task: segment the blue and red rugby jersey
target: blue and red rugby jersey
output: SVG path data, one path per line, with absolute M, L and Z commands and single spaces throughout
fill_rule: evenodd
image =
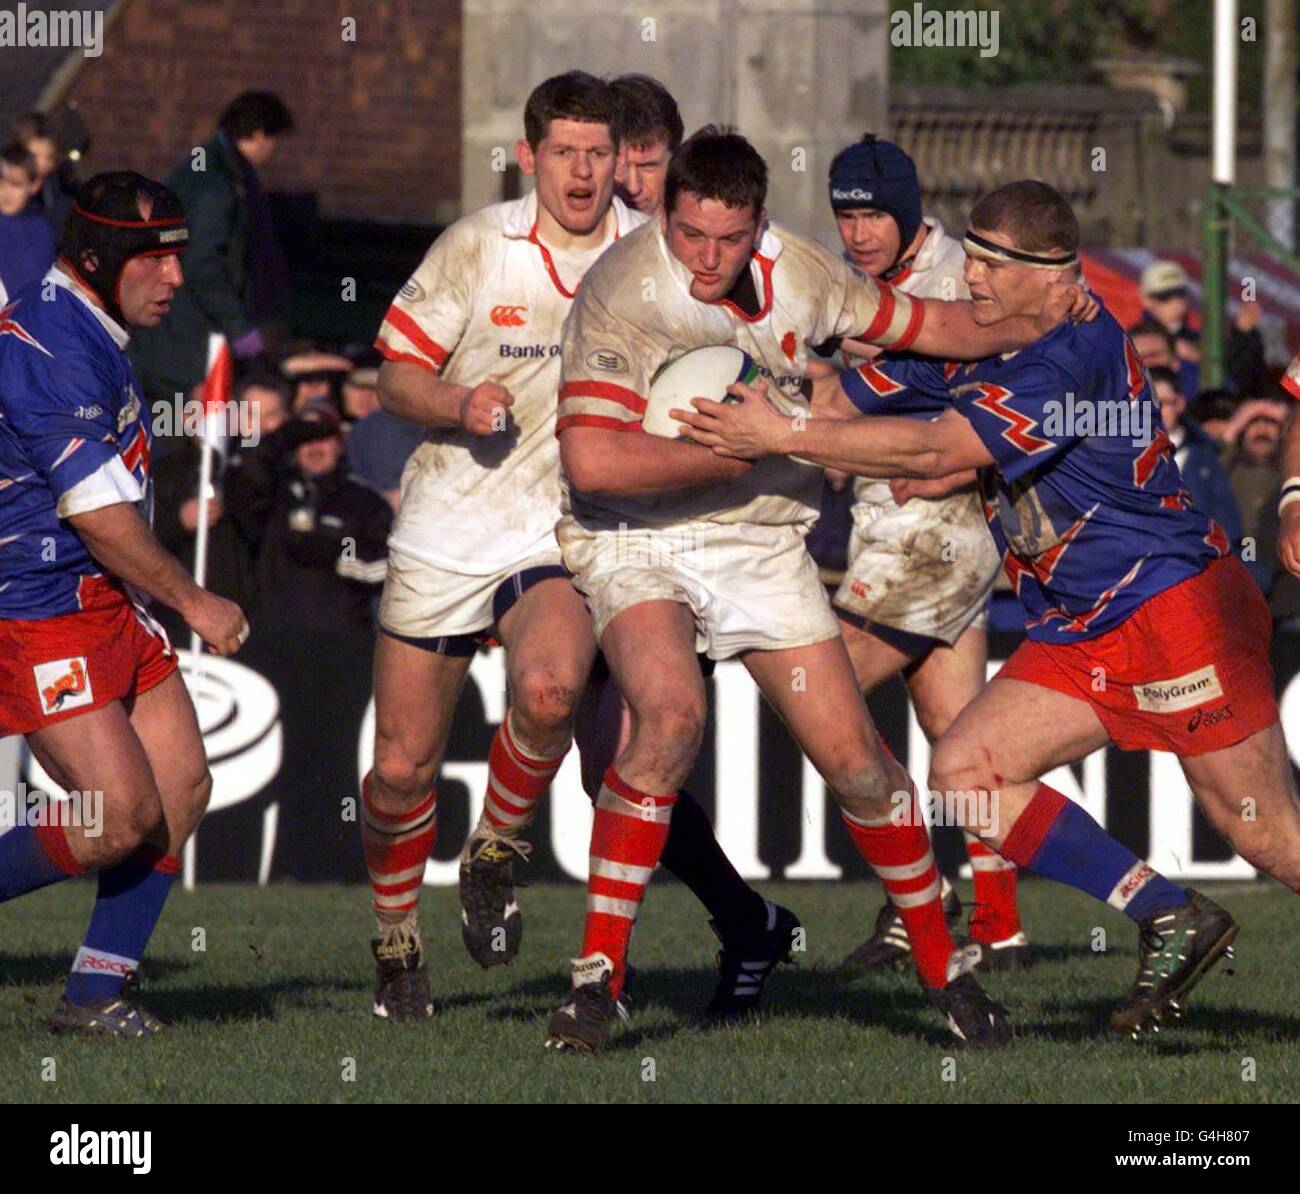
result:
M 1011 584 L 1027 612 L 1026 631 L 1031 639 L 1058 644 L 1092 638 L 1121 624 L 1142 602 L 1198 573 L 1230 549 L 1224 530 L 1194 506 L 1184 487 L 1143 366 L 1119 324 L 1104 308 L 1093 322 L 1076 324 L 1068 320 L 1022 351 L 972 362 L 946 363 L 909 354 L 884 356 L 840 375 L 841 384 L 854 404 L 866 414 L 934 418 L 950 405 L 969 420 L 997 464 L 979 471 L 984 509 Z
M 124 501 L 138 503 L 147 522 L 151 520 L 149 409 L 142 404 L 126 352 L 128 332 L 88 299 L 72 279 L 53 267 L 43 280 L 20 289 L 0 311 L 0 619 L 42 619 L 79 611 L 82 580 L 104 574 L 66 518 Z

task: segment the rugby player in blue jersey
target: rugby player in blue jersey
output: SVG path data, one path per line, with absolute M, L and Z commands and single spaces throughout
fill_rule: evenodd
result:
M 21 734 L 50 777 L 76 797 L 77 816 L 25 815 L 0 836 L 0 903 L 84 871 L 98 871 L 98 892 L 89 929 L 54 1015 L 55 1030 L 133 1037 L 152 1034 L 166 1025 L 135 1002 L 136 971 L 177 871 L 181 849 L 204 812 L 212 783 L 194 709 L 166 635 L 146 611 L 144 594 L 174 607 L 211 650 L 227 656 L 238 650 L 249 630 L 238 605 L 201 589 L 150 532 L 150 427 L 127 356 L 128 326 L 156 326 L 183 280 L 179 257 L 188 237 L 181 203 L 172 191 L 133 172 L 100 174 L 85 184 L 69 217 L 59 259 L 44 279 L 19 290 L 0 313 L 0 659 L 0 735 Z
M 1271 623 L 1265 603 L 1218 526 L 1190 501 L 1154 407 L 1149 379 L 1119 324 L 1106 312 L 1093 323 L 1061 323 L 1025 350 L 970 363 L 945 363 L 913 356 L 885 358 L 840 375 L 802 425 L 778 414 L 758 390 L 732 386 L 743 402 L 725 406 L 700 399 L 684 420 L 717 453 L 749 459 L 783 453 L 862 475 L 894 478 L 896 500 L 935 495 L 978 474 L 985 511 L 1010 580 L 1027 612 L 1027 639 L 936 744 L 929 782 L 934 790 L 996 792 L 998 817 L 986 840 L 1016 865 L 1087 891 L 1126 914 L 1140 926 L 1139 972 L 1131 992 L 1110 1016 L 1112 1029 L 1135 1036 L 1182 1012 L 1182 1002 L 1206 971 L 1229 952 L 1238 927 L 1228 913 L 1203 896 L 1169 881 L 1111 837 L 1080 807 L 1038 781 L 1043 774 L 1108 745 L 1175 753 L 1206 816 L 1244 858 L 1293 889 L 1300 890 L 1300 810 L 1278 713 L 1269 658 Z M 982 198 L 971 213 L 965 276 L 979 321 L 1034 314 L 1052 283 L 1077 277 L 1079 228 L 1068 203 L 1047 184 L 1023 180 Z

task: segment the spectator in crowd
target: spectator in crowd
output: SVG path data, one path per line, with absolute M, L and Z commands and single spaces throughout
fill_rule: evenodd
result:
M 199 498 L 201 439 L 187 435 L 175 449 L 157 461 L 153 469 L 155 500 L 154 530 L 165 546 L 193 573 L 201 504 Z M 248 609 L 252 599 L 252 547 L 234 521 L 225 515 L 223 492 L 227 476 L 241 466 L 241 451 L 238 439 L 222 443 L 214 454 L 212 479 L 207 508 L 208 538 L 206 587 Z M 253 372 L 242 377 L 234 392 L 239 411 L 239 429 L 251 446 L 275 432 L 289 416 L 289 388 L 278 375 Z M 182 645 L 189 640 L 183 621 L 173 611 L 160 611 L 160 621 Z M 199 401 L 200 388 L 196 386 L 189 397 Z
M 286 356 L 280 363 L 280 370 L 293 388 L 292 410 L 301 411 L 310 401 L 324 399 L 331 403 L 338 414 L 342 411 L 341 389 L 343 381 L 354 368 L 350 358 L 312 346 Z
M 281 317 L 289 295 L 288 268 L 257 173 L 275 154 L 280 138 L 294 127 L 285 103 L 269 92 L 246 92 L 234 100 L 222 114 L 216 133 L 179 163 L 165 180 L 182 198 L 189 228 L 189 243 L 182 260 L 186 284 L 176 292 L 170 313 L 154 329 L 140 329 L 132 338 L 130 350 L 136 373 L 151 405 L 187 391 L 205 372 L 209 334 L 217 331 L 226 337 L 237 360 L 256 356 L 266 348 L 273 324 Z
M 366 366 L 354 369 L 344 383 L 342 397 L 345 418 L 352 421 L 347 443 L 349 460 L 355 474 L 382 493 L 396 511 L 399 501 L 401 475 L 409 456 L 424 438 L 425 428 L 419 424 L 380 408 L 377 390 L 378 368 Z
M 1226 444 L 1224 466 L 1241 510 L 1244 536 L 1256 540 L 1264 507 L 1271 500 L 1275 502 L 1281 481 L 1279 458 L 1282 428 L 1288 413 L 1285 403 L 1267 399 L 1250 399 L 1241 404 L 1226 425 L 1224 435 Z
M 1203 431 L 1220 446 L 1220 454 L 1222 459 L 1228 427 L 1240 404 L 1234 395 L 1225 389 L 1203 390 L 1191 404 L 1191 413 Z
M 1173 261 L 1159 260 L 1148 265 L 1140 277 L 1139 288 L 1144 308 L 1144 320 L 1162 326 L 1172 339 L 1176 363 L 1184 394 L 1197 394 L 1199 387 L 1199 333 L 1189 326 L 1188 278 L 1183 268 Z
M 1187 401 L 1182 391 L 1179 374 L 1167 368 L 1158 368 L 1149 371 L 1164 427 L 1175 449 L 1175 459 L 1186 486 L 1196 506 L 1216 520 L 1224 529 L 1235 554 L 1242 555 L 1242 522 L 1235 495 L 1220 461 L 1218 445 L 1187 412 Z
M 0 306 L 24 284 L 42 278 L 55 259 L 56 251 L 49 225 L 40 212 L 34 209 L 32 202 L 39 188 L 35 159 L 20 142 L 13 142 L 0 153 Z
M 1149 369 L 1160 368 L 1179 372 L 1179 364 L 1174 339 L 1160 323 L 1148 317 L 1143 319 L 1129 329 L 1128 335 L 1144 365 Z M 1186 394 L 1197 392 L 1184 386 L 1182 392 Z
M 1226 339 L 1224 365 L 1229 387 L 1237 394 L 1262 393 L 1267 388 L 1268 376 L 1263 337 L 1258 327 L 1261 315 L 1260 303 L 1241 301 Z
M 1257 538 L 1257 563 L 1251 566 L 1265 593 L 1276 627 L 1293 633 L 1300 632 L 1300 580 L 1281 565 L 1278 555 L 1281 522 L 1278 504 L 1281 497 L 1280 486 L 1265 503 L 1261 512 Z
M 249 621 L 255 631 L 289 629 L 327 632 L 371 625 L 371 603 L 386 575 L 386 541 L 392 524 L 392 508 L 380 494 L 347 474 L 341 422 L 332 404 L 318 397 L 257 445 L 242 452 L 239 467 L 227 474 L 224 505 L 254 551 L 254 592 Z
M 46 220 L 54 245 L 61 243 L 65 223 L 80 185 L 73 164 L 66 158 L 53 122 L 46 114 L 33 111 L 22 116 L 14 123 L 14 136 L 32 156 L 35 162 L 37 185 L 31 207 Z

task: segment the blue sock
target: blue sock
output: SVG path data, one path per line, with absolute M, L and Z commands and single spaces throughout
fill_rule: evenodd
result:
M 70 853 L 62 827 L 19 825 L 0 834 L 0 903 L 80 873 L 82 869 Z
M 1009 832 L 1001 851 L 1003 857 L 1036 874 L 1076 887 L 1120 910 L 1137 922 L 1160 910 L 1187 903 L 1185 891 L 1162 876 L 1103 830 L 1085 810 L 1052 788 L 1040 783 L 1031 801 Z
M 120 991 L 127 974 L 135 970 L 158 921 L 179 866 L 179 859 L 142 846 L 125 860 L 100 872 L 97 897 L 86 938 L 76 957 L 65 989 L 70 1002 L 84 1004 L 114 998 Z

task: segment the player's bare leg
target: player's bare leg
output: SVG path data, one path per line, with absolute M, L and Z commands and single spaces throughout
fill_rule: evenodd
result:
M 981 626 L 969 625 L 952 645 L 937 643 L 918 660 L 872 632 L 841 616 L 841 628 L 860 688 L 865 695 L 897 672 L 903 672 L 920 726 L 932 745 L 984 687 L 987 658 L 987 634 Z M 1016 869 L 975 835 L 964 831 L 965 845 L 974 875 L 975 902 L 970 925 L 971 938 L 982 945 L 982 967 L 989 969 L 1019 968 L 1028 964 L 1029 946 L 1019 921 L 1016 897 Z M 910 944 L 901 917 L 887 904 L 879 911 L 873 933 L 849 954 L 843 965 L 854 970 L 907 965 Z M 961 914 L 961 903 L 945 876 L 941 878 L 945 912 L 954 931 Z
M 1025 681 L 994 679 L 937 743 L 929 782 L 936 791 L 990 792 L 991 823 L 979 828 L 980 834 L 1016 865 L 1088 892 L 1133 919 L 1139 927 L 1139 973 L 1127 998 L 1111 1013 L 1111 1028 L 1129 1035 L 1158 1030 L 1162 1016 L 1182 1014 L 1182 1000 L 1228 949 L 1237 931 L 1231 916 L 1203 896 L 1173 884 L 1105 832 L 1082 808 L 1035 779 L 1055 766 L 1074 761 L 1109 743 L 1109 736 L 1089 703 Z
M 91 799 L 100 799 L 103 834 L 69 834 L 69 845 L 85 866 L 98 867 L 98 895 L 84 942 L 78 952 L 54 1018 L 55 1030 L 131 1036 L 149 1035 L 166 1025 L 135 1002 L 137 969 L 180 866 L 179 853 L 206 808 L 212 784 L 193 707 L 179 672 L 174 672 L 155 687 L 129 701 L 130 713 L 121 701 L 31 735 L 31 748 L 57 781 Z
M 893 676 L 901 672 L 913 662 L 914 657 L 852 622 L 841 617 L 839 622 L 844 644 L 850 658 L 860 691 L 865 695 Z
M 502 617 L 497 630 L 505 647 L 510 698 L 504 722 L 495 735 L 489 753 L 489 779 L 483 811 L 462 852 L 459 879 L 463 940 L 470 955 L 484 967 L 512 962 L 522 941 L 522 918 L 514 896 L 513 865 L 516 856 L 526 858 L 531 848 L 522 835 L 571 746 L 575 711 L 597 650 L 585 604 L 567 577 L 545 579 L 527 589 Z
M 1285 739 L 1278 722 L 1232 746 L 1179 760 L 1186 778 L 1211 823 L 1249 863 L 1300 893 L 1300 808 Z
M 982 691 L 986 683 L 987 633 L 981 626 L 969 625 L 952 645 L 938 644 L 905 674 L 920 724 L 932 746 L 961 712 Z M 973 874 L 974 902 L 969 928 L 971 939 L 981 944 L 983 956 L 982 966 L 989 969 L 1017 969 L 1029 965 L 1029 944 L 1021 926 L 1017 904 L 1017 870 L 976 835 L 964 831 L 965 846 Z
M 894 675 L 905 672 L 915 661 L 914 656 L 841 615 L 838 622 L 860 691 L 865 696 Z M 900 969 L 910 966 L 911 944 L 902 918 L 887 899 L 879 910 L 871 935 L 852 950 L 841 965 L 850 970 L 872 970 L 882 967 Z M 945 876 L 940 875 L 941 897 L 951 932 L 956 930 L 961 911 L 960 900 Z M 919 720 L 922 714 L 914 693 L 913 701 Z
M 645 890 L 664 849 L 677 792 L 698 753 L 705 719 L 705 691 L 694 648 L 695 630 L 692 614 L 683 604 L 654 599 L 624 609 L 608 624 L 601 642 L 603 654 L 630 710 L 630 738 L 603 777 L 593 824 L 587 910 L 582 955 L 573 961 L 573 992 L 548 1023 L 547 1046 L 597 1052 L 606 1041 L 625 977 L 628 945 Z M 655 643 L 655 652 L 647 652 L 646 643 Z
M 378 933 L 371 943 L 378 973 L 373 1013 L 392 1020 L 425 1019 L 433 1014 L 416 913 L 419 888 L 436 836 L 436 796 L 433 785 L 448 739 L 452 718 L 472 656 L 440 654 L 382 634 L 377 635 L 374 669 L 376 732 L 373 770 L 363 779 L 361 827 Z
M 100 804 L 97 825 L 67 825 L 59 831 L 66 836 L 66 849 L 76 867 L 75 873 L 117 864 L 142 844 L 161 822 L 162 806 L 146 752 L 121 701 L 114 701 L 102 707 L 27 735 L 28 746 L 47 772 L 66 790 L 95 795 Z
M 177 858 L 205 812 L 212 789 L 212 780 L 195 709 L 181 674 L 179 670 L 148 691 L 136 697 L 129 720 L 146 753 L 162 807 L 162 819 L 150 841 L 166 854 Z
M 710 912 L 710 925 L 721 942 L 718 983 L 706 1013 L 716 1018 L 734 1018 L 755 1014 L 760 1008 L 766 981 L 778 963 L 788 958 L 794 933 L 802 926 L 794 912 L 765 899 L 744 881 L 721 848 L 707 815 L 687 789 L 680 789 L 660 862 L 664 869 L 684 883 Z M 580 700 L 574 734 L 580 753 L 584 789 L 593 803 L 598 799 L 603 775 L 631 738 L 631 713 L 613 679 L 592 679 Z
M 983 628 L 973 625 L 966 628 L 953 645 L 938 644 L 914 666 L 908 669 L 905 677 L 922 730 L 933 745 L 960 713 L 983 689 L 986 683 L 987 635 Z
M 994 1047 L 1009 1043 L 1012 1034 L 1004 1010 L 987 998 L 968 971 L 978 956 L 958 953 L 943 914 L 939 879 L 922 813 L 910 777 L 885 748 L 866 713 L 842 639 L 838 636 L 819 643 L 785 650 L 747 652 L 742 661 L 832 791 L 856 847 L 881 880 L 890 899 L 904 919 L 913 947 L 912 953 L 920 982 L 947 1017 L 958 1042 L 970 1047 Z

